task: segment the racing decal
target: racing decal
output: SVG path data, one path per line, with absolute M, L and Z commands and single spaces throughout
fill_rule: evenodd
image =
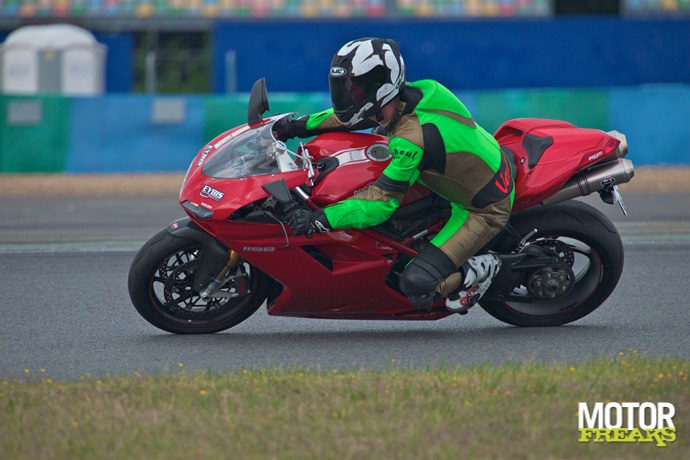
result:
M 491 180 L 475 194 L 471 201 L 471 206 L 478 209 L 485 209 L 486 207 L 503 200 L 513 191 L 514 185 L 511 175 L 511 170 L 506 156 L 502 153 L 501 158 L 501 163 L 498 170 L 493 176 Z
M 205 185 L 200 193 L 201 196 L 205 198 L 209 198 L 215 201 L 219 202 L 224 196 L 224 192 L 222 192 L 209 186 L 210 185 Z
M 418 153 L 418 152 L 407 150 L 402 149 L 394 148 L 393 152 L 393 156 L 398 157 L 405 157 L 409 158 L 414 159 Z
M 217 150 L 219 148 L 228 142 L 233 138 L 233 135 L 229 135 L 214 144 L 214 146 Z
M 244 245 L 243 250 L 253 252 L 273 252 L 277 249 L 274 247 L 259 247 L 245 246 Z
M 204 162 L 206 158 L 210 152 L 213 148 L 213 146 L 212 145 L 208 145 L 204 150 L 202 153 L 200 158 L 197 164 L 197 167 L 201 167 Z
M 251 129 L 249 126 L 244 126 L 246 127 L 241 128 L 229 135 L 212 145 L 216 148 L 217 149 L 224 145 L 232 139 L 237 136 Z
M 511 168 L 507 157 L 504 152 L 501 152 L 501 163 L 499 169 L 494 177 L 496 177 L 494 184 L 497 189 L 502 193 L 507 195 L 512 191 L 513 187 L 513 181 L 511 177 Z
M 603 150 L 598 152 L 588 157 L 588 161 L 593 161 L 603 156 L 604 154 Z
M 356 164 L 369 161 L 365 153 L 364 149 L 356 149 L 352 150 L 347 150 L 341 151 L 331 156 L 338 159 L 340 166 L 343 166 L 347 164 Z
M 498 176 L 495 181 L 495 185 L 503 194 L 508 194 L 511 188 L 510 168 L 503 166 L 508 164 L 506 163 L 502 163 L 501 168 L 496 175 Z

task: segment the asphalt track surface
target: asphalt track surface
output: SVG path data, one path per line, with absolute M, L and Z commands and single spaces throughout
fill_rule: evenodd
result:
M 222 333 L 203 336 L 182 336 L 161 332 L 140 318 L 129 301 L 126 284 L 129 267 L 136 251 L 146 239 L 173 220 L 184 215 L 174 198 L 4 198 L 0 226 L 0 378 L 23 378 L 44 371 L 53 378 L 76 379 L 86 375 L 97 376 L 176 371 L 181 364 L 188 370 L 236 371 L 274 366 L 325 369 L 456 366 L 512 360 L 573 363 L 599 356 L 607 357 L 631 350 L 651 356 L 690 356 L 690 197 L 686 195 L 640 195 L 625 196 L 630 217 L 625 218 L 617 208 L 599 203 L 598 197 L 588 201 L 606 212 L 620 228 L 626 251 L 625 269 L 617 289 L 599 310 L 573 324 L 555 328 L 516 328 L 499 322 L 477 307 L 465 316 L 454 315 L 434 322 L 380 322 L 320 320 L 269 317 L 263 308 L 241 325 Z

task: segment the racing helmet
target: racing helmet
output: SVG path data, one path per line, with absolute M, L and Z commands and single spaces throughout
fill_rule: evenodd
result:
M 331 63 L 329 74 L 330 94 L 335 114 L 344 125 L 352 126 L 377 114 L 384 106 L 398 95 L 405 83 L 405 65 L 396 42 L 390 39 L 370 38 L 361 38 L 347 43 L 336 53 Z

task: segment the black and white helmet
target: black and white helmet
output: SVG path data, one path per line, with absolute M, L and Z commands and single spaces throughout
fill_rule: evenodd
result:
M 337 52 L 332 61 L 329 74 L 330 92 L 335 114 L 342 123 L 349 127 L 375 115 L 389 102 L 398 95 L 405 82 L 405 65 L 397 45 L 394 40 L 375 38 L 361 38 L 347 43 Z

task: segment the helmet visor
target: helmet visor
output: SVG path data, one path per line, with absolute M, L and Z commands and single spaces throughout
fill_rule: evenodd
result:
M 340 111 L 346 111 L 361 103 L 368 98 L 367 92 L 364 87 L 359 84 L 348 77 L 340 77 L 338 78 L 330 78 L 330 89 L 332 102 L 335 110 Z
M 368 110 L 366 116 L 371 116 L 377 112 L 380 108 L 376 103 L 377 100 L 376 95 L 377 91 L 381 86 L 385 77 L 385 69 L 378 67 L 362 76 L 353 77 L 346 75 L 329 75 L 329 83 L 332 102 L 336 116 L 344 123 L 349 123 L 352 117 L 367 103 L 372 104 L 372 108 Z

